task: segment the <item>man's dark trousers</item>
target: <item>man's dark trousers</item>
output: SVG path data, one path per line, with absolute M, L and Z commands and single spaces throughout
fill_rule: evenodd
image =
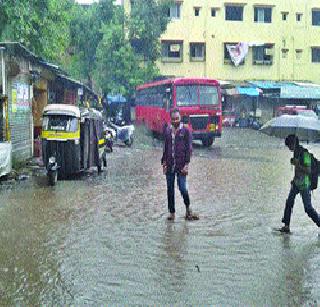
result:
M 171 213 L 175 213 L 175 183 L 174 185 L 175 180 L 175 176 L 177 176 L 177 183 L 181 194 L 184 200 L 184 203 L 187 209 L 188 209 L 190 205 L 190 201 L 188 191 L 186 185 L 186 176 L 175 172 L 169 172 L 166 174 L 167 186 L 168 207 L 169 212 Z
M 320 227 L 320 218 L 318 214 L 312 206 L 311 201 L 311 193 L 310 189 L 305 189 L 300 191 L 297 186 L 293 183 L 292 183 L 288 198 L 286 202 L 283 221 L 285 225 L 289 226 L 293 207 L 294 205 L 296 195 L 300 193 L 303 201 L 304 209 L 307 214 L 318 227 Z

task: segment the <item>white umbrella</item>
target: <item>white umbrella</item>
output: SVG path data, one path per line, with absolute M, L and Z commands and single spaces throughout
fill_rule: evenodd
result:
M 308 141 L 312 141 L 320 139 L 320 121 L 316 118 L 298 115 L 283 115 L 278 117 L 273 118 L 261 127 L 260 131 L 266 134 L 275 136 L 280 138 L 284 138 L 290 134 L 294 134 L 298 136 L 300 140 Z

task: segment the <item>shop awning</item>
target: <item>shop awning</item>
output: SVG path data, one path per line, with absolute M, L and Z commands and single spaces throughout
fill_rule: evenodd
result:
M 266 89 L 279 89 L 281 88 L 281 84 L 277 82 L 273 81 L 249 81 L 249 84 L 253 84 L 252 85 L 263 90 Z
M 287 99 L 320 99 L 320 87 L 312 86 L 308 86 L 288 85 L 283 85 L 285 86 L 281 86 L 280 97 L 280 98 Z
M 236 89 L 239 95 L 256 96 L 254 97 L 259 96 L 260 92 L 261 91 L 257 88 L 253 87 L 237 87 Z

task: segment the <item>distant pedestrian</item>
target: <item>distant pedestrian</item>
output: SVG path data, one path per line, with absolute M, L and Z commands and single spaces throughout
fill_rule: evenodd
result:
M 168 209 L 170 214 L 167 219 L 173 221 L 175 218 L 175 177 L 177 177 L 177 183 L 181 194 L 183 198 L 186 209 L 186 213 L 185 218 L 188 220 L 198 219 L 198 216 L 192 213 L 190 206 L 190 200 L 187 188 L 186 176 L 188 175 L 188 168 L 192 152 L 192 134 L 181 122 L 181 116 L 179 110 L 177 108 L 171 112 L 171 125 L 167 125 L 164 129 L 164 142 L 163 155 L 161 161 L 163 172 L 166 175 L 167 187 Z
M 284 216 L 281 221 L 286 225 L 279 229 L 281 232 L 290 233 L 290 221 L 296 195 L 300 194 L 302 198 L 304 209 L 307 214 L 318 227 L 320 227 L 320 219 L 319 215 L 316 211 L 312 206 L 311 199 L 311 155 L 308 150 L 304 148 L 299 144 L 299 138 L 295 135 L 288 135 L 285 140 L 285 144 L 294 154 L 290 161 L 295 168 L 295 172 L 294 177 L 291 183 L 291 187 L 286 203 L 284 212 Z

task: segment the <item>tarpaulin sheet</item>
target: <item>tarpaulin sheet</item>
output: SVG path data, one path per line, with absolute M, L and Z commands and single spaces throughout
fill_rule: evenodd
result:
M 280 89 L 281 87 L 281 83 L 273 81 L 249 81 L 249 84 L 251 84 L 258 88 L 263 89 Z
M 242 95 L 253 96 L 259 96 L 259 92 L 260 93 L 258 89 L 257 88 L 247 87 L 237 87 L 236 90 L 237 88 L 238 93 Z
M 1 143 L 0 141 L 0 177 L 5 175 L 11 172 L 12 166 L 12 147 L 11 143 Z

